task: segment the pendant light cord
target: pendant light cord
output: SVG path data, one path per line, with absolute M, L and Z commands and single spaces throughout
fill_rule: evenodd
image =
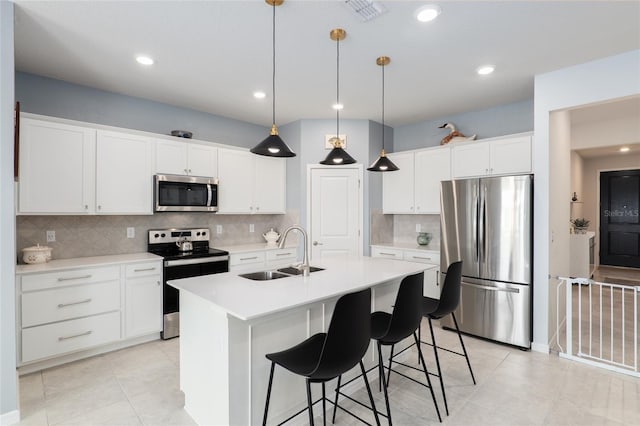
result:
M 275 31 L 276 23 L 276 3 L 274 0 L 273 5 L 273 11 L 272 34 L 272 124 L 275 125 L 275 115 L 276 117 L 275 108 L 275 89 L 276 67 L 276 29 Z
M 385 112 L 384 114 L 385 108 L 385 79 L 384 77 L 385 73 L 384 71 L 385 65 L 381 66 L 382 70 L 382 149 L 384 152 L 385 140 Z
M 339 48 L 340 38 L 338 37 L 336 41 L 337 52 L 336 71 L 336 128 L 336 137 L 341 143 L 339 136 L 339 115 L 340 111 L 339 90 Z

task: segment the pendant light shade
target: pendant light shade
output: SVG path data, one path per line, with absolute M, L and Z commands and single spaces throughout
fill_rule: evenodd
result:
M 276 7 L 282 4 L 284 0 L 265 0 L 265 2 L 273 7 L 272 43 L 272 124 L 270 135 L 249 151 L 255 154 L 273 157 L 293 157 L 296 155 L 280 137 L 275 122 L 275 84 L 276 62 L 275 43 Z
M 356 163 L 356 160 L 345 151 L 343 147 L 343 142 L 339 137 L 339 114 L 340 108 L 336 108 L 336 136 L 329 141 L 334 145 L 332 149 L 324 160 L 319 162 L 320 164 L 327 165 L 346 165 Z M 337 56 L 336 65 L 336 105 L 340 105 L 339 98 L 339 44 L 346 36 L 346 30 L 339 28 L 330 31 L 330 39 L 336 41 Z
M 386 155 L 384 148 L 385 135 L 384 114 L 385 99 L 384 92 L 385 87 L 384 78 L 384 67 L 390 63 L 390 58 L 386 56 L 377 57 L 376 64 L 380 66 L 382 70 L 382 147 L 379 158 L 367 169 L 368 171 L 381 172 L 397 171 L 399 169 Z

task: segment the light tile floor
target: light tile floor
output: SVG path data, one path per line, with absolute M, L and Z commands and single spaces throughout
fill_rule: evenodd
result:
M 464 358 L 440 351 L 450 415 L 446 417 L 438 383 L 432 379 L 445 425 L 640 425 L 640 380 L 631 377 L 562 359 L 556 356 L 525 351 L 464 336 L 478 384 L 473 386 Z M 156 341 L 20 377 L 20 395 L 21 425 L 194 425 L 193 421 L 183 409 L 184 397 L 179 388 L 179 339 Z M 428 390 L 397 375 L 391 375 L 390 394 L 393 420 L 396 425 L 422 425 L 439 424 Z M 454 333 L 435 327 L 439 345 L 457 349 L 459 344 Z M 338 412 L 336 424 L 355 425 L 360 423 L 344 413 Z M 372 374 L 370 378 L 378 407 L 384 408 L 382 396 L 377 390 L 377 382 Z M 372 419 L 371 413 L 347 401 L 340 403 L 357 411 L 366 419 Z M 435 371 L 432 349 L 422 345 L 430 370 Z M 364 402 L 367 398 L 365 390 L 360 390 L 353 395 Z M 307 420 L 303 414 L 293 423 L 304 424 Z M 322 424 L 319 409 L 315 408 L 317 424 Z M 415 359 L 417 355 L 413 347 L 408 359 Z M 420 373 L 410 371 L 410 375 L 421 379 Z M 314 397 L 320 392 L 314 388 Z

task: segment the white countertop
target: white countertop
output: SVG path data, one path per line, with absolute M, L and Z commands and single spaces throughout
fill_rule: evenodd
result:
M 255 281 L 240 277 L 234 272 L 195 277 L 169 281 L 168 284 L 180 290 L 189 292 L 206 300 L 216 307 L 242 320 L 250 320 L 266 315 L 305 305 L 413 274 L 436 267 L 432 265 L 386 259 L 365 257 L 339 258 L 335 257 L 312 262 L 312 266 L 327 268 L 322 271 L 312 272 L 309 277 L 295 276 L 267 281 Z
M 394 243 L 381 243 L 371 244 L 371 247 L 387 248 L 400 249 L 405 249 L 426 251 L 430 252 L 439 253 L 440 251 L 440 247 L 433 244 L 423 245 L 419 245 L 415 243 L 392 242 Z
M 217 249 L 227 251 L 231 254 L 236 254 L 256 251 L 273 250 L 278 249 L 278 243 L 271 245 L 264 243 L 257 243 L 238 245 L 227 245 L 229 246 L 212 244 Z M 286 244 L 284 248 L 286 249 L 291 248 L 295 248 L 298 246 L 295 244 Z
M 37 264 L 20 264 L 16 266 L 16 274 L 24 274 L 46 272 L 53 272 L 58 270 L 76 268 L 90 267 L 110 265 L 114 264 L 131 263 L 143 261 L 162 260 L 162 257 L 146 252 L 128 254 L 99 256 L 63 259 L 51 260 L 50 262 Z

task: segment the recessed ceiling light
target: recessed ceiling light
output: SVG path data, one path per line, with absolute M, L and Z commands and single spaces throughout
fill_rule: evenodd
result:
M 264 99 L 266 97 L 266 93 L 262 91 L 257 91 L 253 93 L 253 97 L 257 99 Z
M 484 65 L 476 69 L 477 74 L 482 75 L 488 75 L 494 72 L 495 68 L 493 65 Z
M 433 20 L 438 17 L 441 12 L 441 8 L 437 5 L 426 5 L 416 10 L 415 16 L 418 21 L 423 22 L 429 22 Z
M 147 56 L 137 56 L 136 59 L 137 62 L 143 65 L 150 65 L 154 64 L 154 60 L 151 58 Z
M 618 150 L 621 152 L 629 152 L 630 150 L 630 148 L 628 147 L 622 147 Z
M 341 110 L 345 107 L 344 106 L 343 104 L 336 104 L 332 105 L 332 108 L 336 110 Z

